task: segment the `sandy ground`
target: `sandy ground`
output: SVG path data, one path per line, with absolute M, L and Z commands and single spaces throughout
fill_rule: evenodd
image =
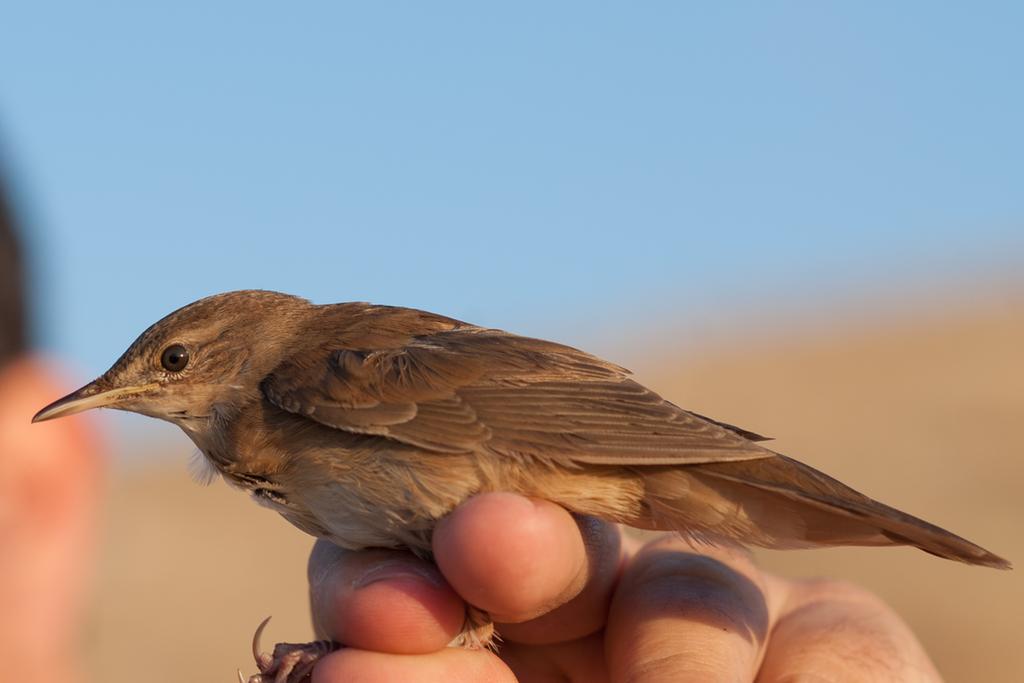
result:
M 946 527 L 1024 565 L 1024 459 L 1019 434 L 1024 425 L 1024 297 L 993 299 L 964 312 L 888 315 L 873 320 L 808 322 L 786 334 L 741 334 L 677 358 L 663 341 L 638 345 L 618 360 L 634 367 L 640 379 L 682 406 L 776 437 L 774 448 L 822 469 L 870 495 Z M 98 592 L 84 647 L 95 682 L 232 681 L 236 667 L 251 671 L 248 638 L 263 615 L 275 615 L 267 639 L 301 640 L 309 637 L 304 574 L 310 539 L 218 482 L 206 489 L 190 482 L 184 462 L 190 448 L 176 439 L 177 458 L 156 458 L 157 465 L 120 469 L 113 478 Z M 762 553 L 763 565 L 792 576 L 832 575 L 862 583 L 883 596 L 910 622 L 949 681 L 1024 681 L 1024 574 L 964 566 L 908 549 L 842 549 L 838 550 Z

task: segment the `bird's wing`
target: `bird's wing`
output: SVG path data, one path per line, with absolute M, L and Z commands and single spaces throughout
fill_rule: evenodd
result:
M 261 383 L 265 397 L 277 407 L 340 430 L 377 436 L 439 452 L 468 452 L 484 448 L 504 455 L 579 463 L 652 465 L 701 463 L 770 457 L 774 454 L 749 440 L 753 434 L 683 410 L 628 377 L 627 370 L 570 347 L 481 328 L 454 326 L 449 329 L 404 335 L 402 344 L 381 350 L 365 350 L 349 335 L 343 348 L 325 348 L 290 358 L 278 367 Z

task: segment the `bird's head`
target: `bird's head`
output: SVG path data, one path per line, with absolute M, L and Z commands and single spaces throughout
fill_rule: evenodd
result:
M 256 290 L 245 290 L 215 295 L 202 299 L 173 312 L 144 331 L 107 372 L 92 382 L 40 410 L 32 420 L 38 422 L 101 407 L 125 410 L 171 421 L 187 429 L 194 429 L 212 415 L 215 408 L 239 403 L 254 395 L 262 378 L 273 369 L 313 305 L 304 299 L 280 293 Z

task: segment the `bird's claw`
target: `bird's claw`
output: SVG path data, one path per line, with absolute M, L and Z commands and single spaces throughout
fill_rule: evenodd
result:
M 261 651 L 260 642 L 262 634 L 271 618 L 267 617 L 259 624 L 252 641 L 252 651 L 259 673 L 250 676 L 246 681 L 239 670 L 239 683 L 300 683 L 308 679 L 316 663 L 323 657 L 339 647 L 337 643 L 327 640 L 323 640 L 300 644 L 280 643 L 276 645 L 272 655 Z

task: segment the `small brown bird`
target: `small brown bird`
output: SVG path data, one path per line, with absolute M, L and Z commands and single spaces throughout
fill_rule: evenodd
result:
M 509 491 L 553 501 L 573 512 L 645 529 L 676 531 L 706 542 L 728 539 L 775 549 L 841 545 L 911 545 L 943 558 L 1006 569 L 1010 563 L 957 535 L 873 500 L 806 465 L 764 447 L 758 434 L 681 409 L 633 380 L 623 368 L 567 346 L 480 327 L 424 311 L 359 303 L 316 305 L 298 297 L 267 291 L 238 291 L 208 297 L 175 311 L 146 330 L 102 377 L 39 411 L 36 422 L 100 406 L 127 410 L 174 422 L 195 442 L 212 469 L 304 531 L 347 548 L 402 547 L 429 556 L 434 524 L 466 498 L 484 491 Z M 313 656 L 258 656 L 261 673 L 249 680 L 297 680 L 311 669 Z M 487 644 L 493 631 L 487 616 L 472 609 L 460 644 Z

